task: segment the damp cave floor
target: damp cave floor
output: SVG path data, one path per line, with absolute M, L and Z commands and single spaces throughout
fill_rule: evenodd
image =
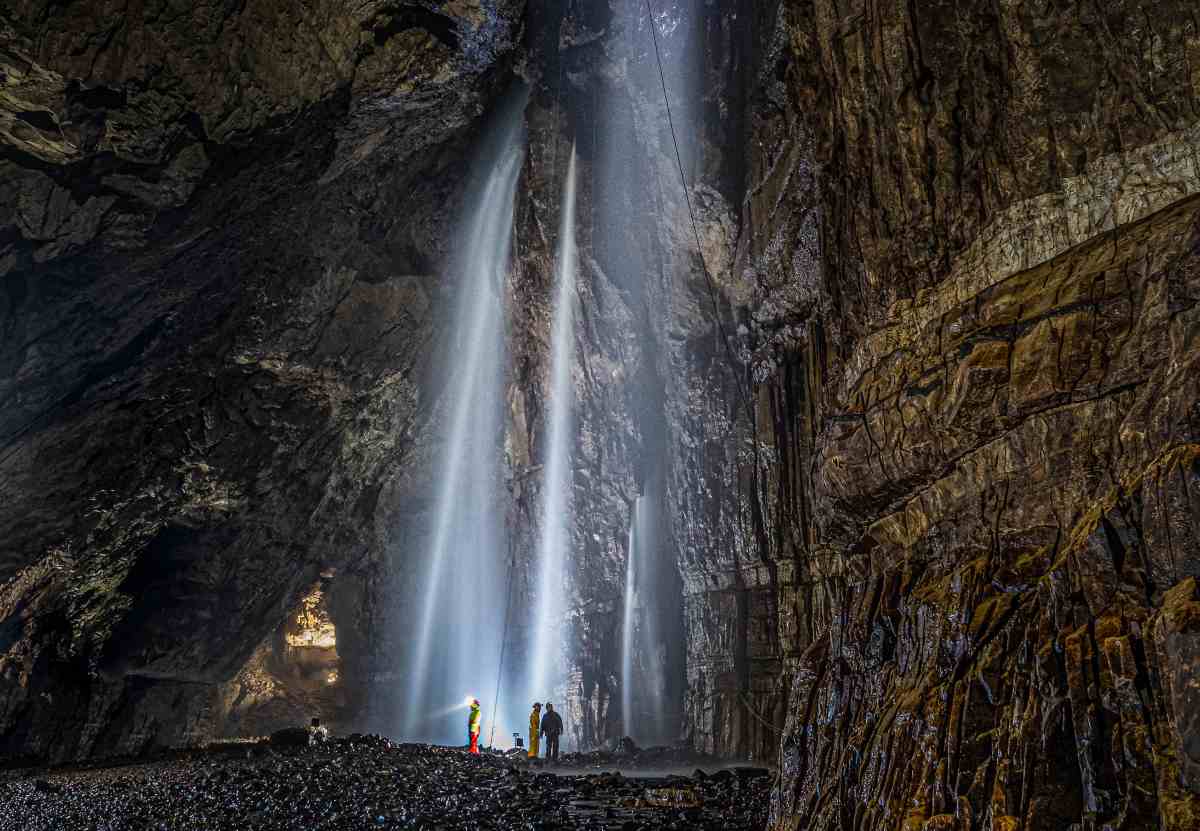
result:
M 472 756 L 461 749 L 397 743 L 375 736 L 350 736 L 300 748 L 275 748 L 269 742 L 224 745 L 197 751 L 170 752 L 156 758 L 48 768 L 16 768 L 0 772 L 0 831 L 155 829 L 165 831 L 212 829 L 543 829 L 722 829 L 765 829 L 773 777 L 767 769 L 699 764 L 689 776 L 674 772 L 687 769 L 664 759 L 616 759 L 610 754 L 572 754 L 551 769 L 519 757 L 487 754 Z

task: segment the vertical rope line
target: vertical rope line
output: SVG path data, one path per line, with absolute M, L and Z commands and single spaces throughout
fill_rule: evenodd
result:
M 506 602 L 502 642 L 498 667 L 496 689 L 494 697 L 489 738 L 489 747 L 494 747 L 494 736 L 498 714 L 498 703 L 500 694 L 503 670 L 503 664 L 506 650 L 510 620 L 512 585 L 515 570 L 515 555 L 509 558 L 509 571 L 506 594 Z
M 662 91 L 681 184 L 697 247 L 697 254 L 701 262 L 716 323 L 726 352 L 735 370 L 735 385 L 737 393 L 746 410 L 747 418 L 753 421 L 753 412 L 750 406 L 748 394 L 743 392 L 741 375 L 736 371 L 739 364 L 734 354 L 720 314 L 715 287 L 715 283 L 707 266 L 702 248 L 700 236 L 682 163 L 676 131 L 673 123 L 673 119 L 657 35 L 657 28 L 654 11 L 651 0 L 646 0 L 646 5 L 650 18 L 650 26 Z

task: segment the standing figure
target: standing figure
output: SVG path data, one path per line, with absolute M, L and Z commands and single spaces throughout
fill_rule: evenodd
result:
M 546 707 L 547 711 L 541 721 L 541 734 L 546 736 L 547 742 L 547 749 L 546 758 L 553 761 L 557 761 L 559 756 L 559 738 L 563 728 L 562 718 L 553 709 L 552 703 L 547 702 Z
M 538 702 L 534 702 L 530 717 L 529 726 L 529 743 L 528 758 L 535 759 L 539 756 L 540 716 L 541 704 Z
M 478 699 L 473 699 L 470 705 L 468 724 L 469 738 L 469 747 L 470 753 L 479 755 L 478 741 L 481 727 L 481 718 L 480 703 Z

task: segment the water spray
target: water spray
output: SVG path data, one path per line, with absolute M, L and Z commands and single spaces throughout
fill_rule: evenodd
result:
M 447 377 L 435 414 L 440 445 L 432 463 L 436 479 L 425 537 L 418 537 L 426 565 L 413 586 L 419 594 L 402 635 L 408 646 L 403 673 L 407 678 L 397 733 L 409 740 L 447 742 L 459 732 L 445 716 L 467 704 L 438 711 L 489 672 L 502 648 L 500 633 L 504 610 L 493 588 L 502 581 L 503 528 L 496 497 L 502 450 L 507 275 L 510 265 L 516 185 L 524 158 L 524 108 L 529 90 L 523 86 L 499 109 L 480 151 L 473 188 L 465 203 L 471 207 L 454 260 L 448 264 L 447 287 L 454 300 L 453 324 L 444 347 Z M 463 573 L 478 586 L 463 594 Z
M 574 395 L 571 376 L 574 353 L 574 290 L 577 255 L 575 233 L 576 155 L 573 145 L 564 186 L 559 239 L 557 288 L 553 315 L 551 377 L 545 475 L 542 488 L 543 506 L 539 559 L 540 569 L 537 593 L 537 615 L 529 690 L 539 697 L 549 692 L 557 680 L 550 656 L 561 653 L 563 571 L 571 506 L 572 471 L 570 466 Z

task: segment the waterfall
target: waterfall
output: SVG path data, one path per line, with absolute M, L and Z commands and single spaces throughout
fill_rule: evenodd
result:
M 666 599 L 663 595 L 662 580 L 661 544 L 658 537 L 659 495 L 659 482 L 647 482 L 644 493 L 638 502 L 635 520 L 636 583 L 634 592 L 642 612 L 634 647 L 642 662 L 640 694 L 642 721 L 640 734 L 633 734 L 642 741 L 657 742 L 672 738 L 667 719 L 664 697 L 666 685 L 666 656 L 660 628 L 660 620 Z
M 482 182 L 469 201 L 474 207 L 466 227 L 465 246 L 453 270 L 459 278 L 451 341 L 445 345 L 448 380 L 437 414 L 450 420 L 435 461 L 436 497 L 428 546 L 421 562 L 427 566 L 418 588 L 420 615 L 411 625 L 413 650 L 404 668 L 409 679 L 401 728 L 403 738 L 458 744 L 465 740 L 465 708 L 460 704 L 468 694 L 486 699 L 498 667 L 506 600 L 503 595 L 506 548 L 497 500 L 499 493 L 505 348 L 505 287 L 511 247 L 515 188 L 523 157 L 523 123 L 524 95 L 503 110 L 493 144 L 481 154 Z
M 665 672 L 666 658 L 657 625 L 658 611 L 663 600 L 659 595 L 661 563 L 657 562 L 659 548 L 657 540 L 655 487 L 648 483 L 646 491 L 635 500 L 631 513 L 628 535 L 622 633 L 621 676 L 622 704 L 622 733 L 640 741 L 657 742 L 672 738 L 664 694 L 667 681 Z
M 542 527 L 538 554 L 539 574 L 535 598 L 536 610 L 533 653 L 531 657 L 530 692 L 535 700 L 544 701 L 560 679 L 559 657 L 562 653 L 564 573 L 565 552 L 570 522 L 572 475 L 570 460 L 572 441 L 574 390 L 571 375 L 574 346 L 574 287 L 576 268 L 575 214 L 576 168 L 575 149 L 573 145 L 564 186 L 557 263 L 557 284 L 553 314 L 549 424 L 545 449 L 545 475 L 542 488 Z
M 633 716 L 634 654 L 636 613 L 635 607 L 636 556 L 638 513 L 639 498 L 633 503 L 629 524 L 626 558 L 626 570 L 623 615 L 621 668 L 622 712 L 622 731 L 624 736 L 633 736 L 635 724 Z
M 694 266 L 691 238 L 680 238 L 669 217 L 686 217 L 686 196 L 681 184 L 664 98 L 669 99 L 673 123 L 680 136 L 680 164 L 688 177 L 696 175 L 696 142 L 686 140 L 689 130 L 695 132 L 700 114 L 692 103 L 703 98 L 703 74 L 697 62 L 705 5 L 697 0 L 648 4 L 634 0 L 612 0 L 613 28 L 605 47 L 624 69 L 600 85 L 591 203 L 594 211 L 593 252 L 602 270 L 618 284 L 635 310 L 634 332 L 642 351 L 643 375 L 630 377 L 632 409 L 640 444 L 635 465 L 640 490 L 630 521 L 621 649 L 621 730 L 642 744 L 678 739 L 685 679 L 683 590 L 675 560 L 670 520 L 664 517 L 665 479 L 673 459 L 666 392 L 672 385 L 671 331 L 681 310 L 675 302 L 679 279 L 701 279 L 701 275 L 683 278 Z M 610 736 L 618 725 L 609 723 L 600 730 Z

